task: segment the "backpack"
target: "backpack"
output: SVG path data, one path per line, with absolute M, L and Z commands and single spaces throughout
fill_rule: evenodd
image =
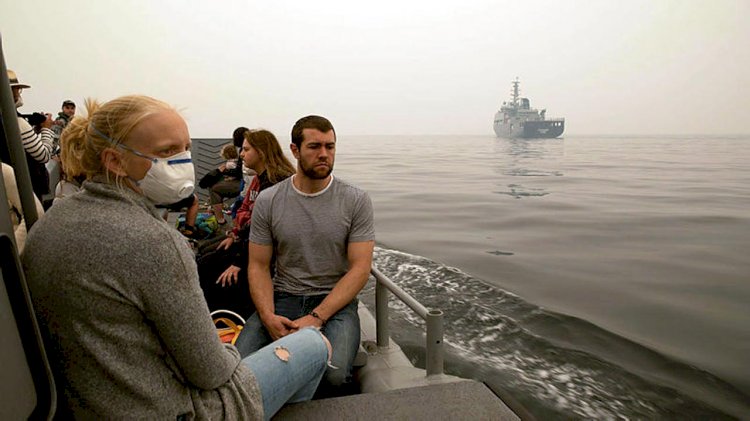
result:
M 214 215 L 210 213 L 198 213 L 196 220 L 195 227 L 203 234 L 202 238 L 208 238 L 213 236 L 219 231 L 219 225 Z M 181 213 L 178 217 L 176 223 L 177 230 L 185 230 L 185 213 Z

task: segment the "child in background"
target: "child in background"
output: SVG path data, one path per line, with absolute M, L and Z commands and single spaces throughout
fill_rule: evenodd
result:
M 226 144 L 222 149 L 220 153 L 221 157 L 226 160 L 225 166 L 226 170 L 233 170 L 237 168 L 239 156 L 237 151 L 233 144 Z
M 223 214 L 223 200 L 226 198 L 234 198 L 240 194 L 240 181 L 242 177 L 242 169 L 239 160 L 239 155 L 236 148 L 232 143 L 224 146 L 221 150 L 220 156 L 227 161 L 218 166 L 218 171 L 222 177 L 207 189 L 209 189 L 210 202 L 214 214 L 219 224 L 223 225 L 226 221 Z

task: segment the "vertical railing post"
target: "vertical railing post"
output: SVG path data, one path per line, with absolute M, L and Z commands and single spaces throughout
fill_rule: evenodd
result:
M 443 349 L 443 312 L 440 310 L 431 310 L 427 313 L 426 322 L 426 372 L 427 376 L 443 374 L 443 364 L 444 360 Z
M 381 282 L 376 280 L 376 327 L 377 347 L 389 347 L 389 327 L 388 310 L 389 292 L 386 286 Z
M 376 299 L 376 335 L 377 345 L 380 349 L 389 347 L 388 304 L 389 296 L 391 292 L 399 299 L 421 317 L 426 323 L 426 376 L 443 375 L 444 354 L 443 339 L 444 332 L 443 323 L 443 312 L 439 309 L 433 309 L 429 310 L 394 283 L 373 266 L 371 272 L 376 281 L 375 291 Z
M 36 204 L 26 157 L 26 153 L 22 143 L 15 104 L 8 78 L 5 60 L 2 54 L 2 46 L 0 41 L 0 94 L 2 126 L 5 132 L 5 145 L 0 144 L 1 148 L 8 148 L 10 162 L 4 162 L 13 167 L 25 223 L 28 231 L 38 219 Z M 11 241 L 15 241 L 15 237 L 11 236 Z

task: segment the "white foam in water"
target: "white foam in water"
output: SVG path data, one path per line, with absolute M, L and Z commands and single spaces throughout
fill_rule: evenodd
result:
M 445 313 L 444 340 L 449 352 L 486 370 L 494 371 L 506 381 L 503 387 L 527 401 L 533 401 L 542 408 L 563 415 L 599 419 L 658 418 L 679 407 L 681 401 L 690 401 L 689 397 L 670 392 L 666 394 L 661 386 L 651 384 L 621 368 L 582 352 L 560 348 L 525 328 L 519 320 L 546 313 L 544 310 L 523 301 L 517 296 L 488 285 L 455 268 L 448 267 L 419 256 L 376 246 L 374 264 L 402 288 L 429 308 L 441 308 Z M 399 300 L 391 298 L 390 306 L 393 317 L 407 321 L 410 325 L 423 329 L 424 321 Z M 691 411 L 696 408 L 709 414 L 711 410 L 696 402 L 684 407 Z

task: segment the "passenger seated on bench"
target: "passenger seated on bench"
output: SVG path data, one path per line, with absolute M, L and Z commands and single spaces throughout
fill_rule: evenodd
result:
M 237 150 L 233 144 L 228 144 L 221 148 L 220 156 L 226 160 L 223 167 L 227 170 L 235 170 L 238 166 L 238 162 L 240 157 Z
M 360 342 L 360 328 L 357 295 L 369 278 L 375 237 L 372 203 L 366 192 L 332 175 L 337 139 L 331 122 L 321 116 L 308 116 L 297 121 L 291 132 L 291 150 L 297 161 L 297 170 L 293 176 L 260 193 L 253 209 L 249 250 L 249 280 L 251 295 L 257 311 L 247 322 L 235 345 L 245 356 L 274 340 L 307 326 L 320 327 L 334 347 L 332 366 L 326 372 L 323 384 L 335 387 L 322 387 L 320 396 L 333 396 L 356 391 L 352 382 L 352 367 Z
M 226 223 L 223 212 L 223 202 L 225 198 L 234 198 L 240 194 L 242 174 L 242 164 L 234 145 L 228 144 L 223 147 L 221 151 L 221 157 L 227 161 L 218 166 L 218 170 L 222 178 L 209 187 L 210 202 L 214 214 L 218 223 L 222 225 Z
M 13 225 L 13 230 L 17 249 L 19 254 L 23 250 L 27 234 L 23 210 L 13 168 L 5 163 L 1 163 L 3 179 L 7 196 L 9 212 Z M 34 199 L 38 216 L 40 217 L 45 213 L 41 203 L 35 194 Z
M 210 310 L 226 309 L 234 311 L 246 318 L 250 316 L 254 310 L 248 286 L 247 276 L 248 254 L 248 242 L 251 218 L 255 200 L 259 192 L 287 178 L 294 173 L 294 168 L 284 154 L 275 136 L 267 130 L 249 130 L 245 132 L 240 156 L 244 165 L 254 170 L 257 175 L 253 178 L 242 204 L 235 216 L 233 229 L 226 236 L 201 244 L 197 258 L 199 277 Z
M 232 218 L 234 219 L 238 210 L 242 204 L 246 191 L 250 184 L 252 179 L 255 175 L 253 171 L 243 164 L 242 166 L 242 176 L 240 184 L 240 194 L 235 199 L 230 208 Z M 244 140 L 244 133 L 250 129 L 241 126 L 236 128 L 233 132 L 233 145 L 239 150 L 241 151 Z
M 185 122 L 172 107 L 147 96 L 124 96 L 101 105 L 87 100 L 88 117 L 76 117 L 62 135 L 62 162 L 80 165 L 87 177 L 81 192 L 59 202 L 32 227 L 21 259 L 44 337 L 66 410 L 76 419 L 268 419 L 285 403 L 310 399 L 324 372 L 331 351 L 326 338 L 316 329 L 306 329 L 284 338 L 244 359 L 231 344 L 221 344 L 201 291 L 193 254 L 184 238 L 163 220 L 153 203 L 174 201 L 178 188 L 194 176 L 189 150 L 191 139 Z

